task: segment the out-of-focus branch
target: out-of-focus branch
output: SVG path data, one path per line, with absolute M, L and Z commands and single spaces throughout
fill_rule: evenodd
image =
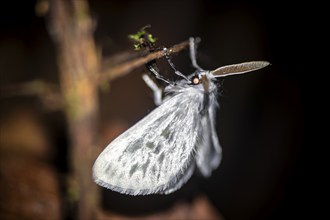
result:
M 99 201 L 99 195 L 97 185 L 93 182 L 91 169 L 96 156 L 97 150 L 96 145 L 97 141 L 98 95 L 98 86 L 93 80 L 99 69 L 99 60 L 93 35 L 94 28 L 94 24 L 89 12 L 89 8 L 87 0 L 68 0 L 64 1 L 52 0 L 50 4 L 49 16 L 50 20 L 50 34 L 55 44 L 57 61 L 59 72 L 60 88 L 63 95 L 64 111 L 66 116 L 69 129 L 69 141 L 70 139 L 69 156 L 70 165 L 72 172 L 72 182 L 68 188 L 69 195 L 73 195 L 70 200 L 75 203 L 73 207 L 77 207 L 76 219 L 95 219 L 95 214 Z
M 145 56 L 136 58 L 132 60 L 127 61 L 120 64 L 114 65 L 110 66 L 106 66 L 102 67 L 101 75 L 97 76 L 97 81 L 101 83 L 107 80 L 111 81 L 115 79 L 126 75 L 136 68 L 137 68 L 153 60 L 158 59 L 165 56 L 164 52 L 162 50 L 154 52 L 153 52 Z M 189 43 L 189 41 L 184 41 L 180 43 L 175 45 L 168 50 L 169 54 L 175 54 L 188 47 Z M 106 63 L 110 63 L 108 62 L 103 62 Z
M 52 83 L 48 83 L 41 80 L 33 80 L 33 81 L 21 83 L 6 85 L 2 86 L 0 89 L 0 98 L 9 98 L 19 96 L 36 96 L 40 99 L 44 106 L 45 107 L 50 110 L 57 110 L 61 108 L 63 104 L 62 101 L 62 97 L 60 93 L 58 85 Z

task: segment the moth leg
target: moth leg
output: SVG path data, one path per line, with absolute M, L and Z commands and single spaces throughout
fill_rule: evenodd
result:
M 187 81 L 191 81 L 188 78 L 179 71 L 176 68 L 171 59 L 169 55 L 169 53 L 168 49 L 164 47 L 163 49 L 165 56 L 166 59 L 169 64 L 174 71 L 176 75 L 177 75 L 187 80 Z
M 196 55 L 197 51 L 197 43 L 201 40 L 198 38 L 196 39 L 192 37 L 190 37 L 189 40 L 190 57 L 190 58 L 192 62 L 193 67 L 200 71 L 203 70 L 197 63 Z
M 142 77 L 144 81 L 147 85 L 153 92 L 154 98 L 154 102 L 158 107 L 162 102 L 162 96 L 163 90 L 152 80 L 148 74 L 143 74 Z
M 154 69 L 153 63 L 149 62 L 151 63 L 147 63 L 146 66 L 151 73 L 154 74 L 157 79 L 161 80 L 166 83 L 172 85 L 174 84 L 172 83 L 164 78 L 164 77 L 159 74 L 155 68 Z

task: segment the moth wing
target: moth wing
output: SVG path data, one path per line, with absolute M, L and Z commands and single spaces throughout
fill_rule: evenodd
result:
M 200 171 L 204 177 L 210 177 L 212 171 L 216 169 L 219 165 L 221 161 L 222 155 L 222 151 L 217 134 L 215 126 L 215 108 L 210 108 L 208 112 L 203 117 L 201 121 L 202 135 L 201 146 L 197 150 L 196 160 L 197 166 Z
M 166 188 L 163 193 L 165 194 L 169 194 L 181 188 L 183 184 L 185 184 L 190 178 L 194 172 L 195 168 L 195 161 L 191 160 L 190 163 L 189 167 L 184 171 L 186 172 L 181 173 L 181 174 L 178 178 L 177 177 L 178 181 L 174 182 Z
M 148 115 L 118 137 L 106 147 L 106 148 L 98 157 L 93 167 L 93 175 L 96 183 L 104 187 L 123 193 L 133 195 L 159 193 L 169 193 L 174 191 L 181 187 L 190 177 L 194 168 L 194 151 L 198 136 L 202 133 L 199 117 L 199 105 L 202 99 L 202 94 L 191 88 L 190 88 L 185 91 L 174 96 L 155 109 Z

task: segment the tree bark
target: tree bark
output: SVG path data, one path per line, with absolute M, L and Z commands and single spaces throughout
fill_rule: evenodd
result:
M 64 109 L 66 116 L 69 129 L 69 159 L 72 172 L 73 182 L 72 186 L 68 189 L 72 200 L 76 202 L 77 214 L 77 219 L 94 219 L 96 208 L 99 202 L 97 188 L 92 179 L 92 168 L 93 162 L 96 156 L 96 137 L 97 127 L 98 105 L 99 107 L 97 92 L 98 86 L 94 79 L 97 74 L 99 67 L 99 62 L 93 37 L 93 22 L 90 16 L 87 1 L 83 0 L 76 1 L 72 0 L 63 1 L 53 0 L 50 5 L 50 33 L 55 43 L 60 77 L 60 85 L 61 91 L 64 101 Z

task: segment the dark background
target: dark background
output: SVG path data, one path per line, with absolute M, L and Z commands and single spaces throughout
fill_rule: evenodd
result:
M 187 39 L 191 36 L 201 36 L 198 58 L 200 65 L 206 69 L 214 69 L 223 65 L 255 60 L 267 60 L 273 64 L 269 67 L 250 74 L 228 77 L 220 82 L 221 86 L 219 98 L 220 106 L 217 118 L 217 129 L 223 149 L 223 161 L 210 179 L 202 179 L 197 175 L 177 194 L 185 196 L 189 192 L 205 194 L 221 214 L 227 219 L 293 219 L 315 215 L 311 205 L 318 202 L 313 198 L 315 174 L 310 165 L 314 163 L 312 152 L 313 144 L 309 125 L 311 121 L 307 116 L 310 112 L 311 82 L 307 55 L 314 42 L 310 36 L 317 29 L 309 14 L 313 10 L 312 5 L 308 5 L 274 1 L 187 1 L 106 1 L 90 1 L 91 12 L 96 22 L 95 37 L 101 55 L 106 56 L 132 49 L 132 44 L 128 40 L 127 35 L 135 32 L 144 25 L 151 24 L 150 32 L 157 37 L 160 45 L 169 46 Z M 1 86 L 23 82 L 38 78 L 51 82 L 58 82 L 54 48 L 47 29 L 48 17 L 36 16 L 35 1 L 10 2 L 6 1 L 5 7 L 1 7 L 0 52 L 0 62 Z M 126 129 L 154 108 L 150 91 L 142 82 L 140 74 L 146 70 L 142 68 L 133 73 L 112 83 L 109 91 L 100 92 L 101 103 L 101 134 L 108 133 L 102 129 L 110 123 L 122 126 Z M 60 111 L 50 112 L 40 109 L 37 101 L 32 97 L 1 98 L 1 107 L 2 119 L 15 109 L 28 106 L 40 116 L 53 146 L 57 146 L 52 156 L 53 162 L 60 173 L 68 173 L 66 131 L 64 117 Z M 193 70 L 189 62 L 187 50 L 172 58 L 175 63 L 182 72 L 189 73 Z M 110 192 L 105 192 L 117 200 L 115 207 L 108 208 L 129 212 L 121 205 L 138 205 L 129 198 Z M 107 145 L 110 137 L 100 137 Z M 169 74 L 169 70 L 165 68 L 164 74 Z

